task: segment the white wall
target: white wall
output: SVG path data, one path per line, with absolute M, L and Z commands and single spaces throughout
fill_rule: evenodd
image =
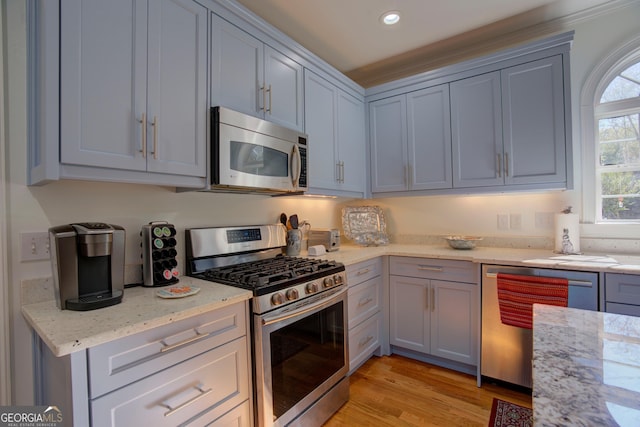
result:
M 188 227 L 264 223 L 275 222 L 282 211 L 288 214 L 297 213 L 317 227 L 340 226 L 340 206 L 352 203 L 382 205 L 385 209 L 391 234 L 440 234 L 459 233 L 489 235 L 514 234 L 518 235 L 551 236 L 553 230 L 536 228 L 534 222 L 535 212 L 557 212 L 569 204 L 580 209 L 580 146 L 578 109 L 574 107 L 574 162 L 576 166 L 576 190 L 538 194 L 471 196 L 448 196 L 380 199 L 356 202 L 337 199 L 273 198 L 254 196 L 196 193 L 176 193 L 170 188 L 149 186 L 65 181 L 38 187 L 26 187 L 26 61 L 25 2 L 5 2 L 7 10 L 7 93 L 9 104 L 7 124 L 8 218 L 8 256 L 12 329 L 13 399 L 15 404 L 32 404 L 30 332 L 20 313 L 20 280 L 51 275 L 49 262 L 21 262 L 18 256 L 20 252 L 19 238 L 21 232 L 44 231 L 50 226 L 79 221 L 103 221 L 124 226 L 127 233 L 126 259 L 128 264 L 139 264 L 137 240 L 141 226 L 152 220 L 166 220 L 177 225 L 180 231 Z M 573 103 L 578 107 L 581 81 L 604 52 L 639 31 L 640 7 L 633 6 L 593 21 L 582 22 L 575 27 L 576 33 L 572 54 Z M 497 230 L 497 213 L 520 213 L 523 227 L 519 230 Z

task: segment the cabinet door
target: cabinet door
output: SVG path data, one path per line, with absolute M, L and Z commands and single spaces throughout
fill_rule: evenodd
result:
M 406 147 L 407 143 L 406 110 L 406 95 L 400 95 L 371 102 L 369 106 L 371 155 L 371 167 L 372 193 L 402 191 L 407 190 L 407 158 Z
M 147 171 L 204 177 L 206 177 L 206 134 L 208 113 L 206 93 L 207 47 L 207 9 L 192 0 L 165 0 L 149 2 L 149 21 L 147 119 L 149 124 L 147 134 Z
M 477 365 L 478 345 L 478 326 L 480 322 L 478 314 L 478 287 L 474 284 L 451 282 L 432 280 L 431 323 L 431 354 L 437 356 L 472 365 Z
M 397 276 L 390 276 L 390 344 L 428 354 L 430 350 L 429 337 L 430 332 L 429 319 L 430 296 L 429 291 L 429 280 Z
M 444 85 L 425 89 L 407 94 L 408 146 L 410 173 L 410 181 L 409 185 L 412 190 L 452 188 L 451 155 L 451 129 L 449 91 L 449 85 Z
M 142 116 L 146 111 L 147 61 L 147 0 L 63 0 L 61 4 L 60 23 L 60 159 L 61 163 L 145 171 L 147 161 L 142 155 Z
M 366 166 L 365 123 L 364 102 L 338 89 L 337 102 L 337 127 L 338 159 L 340 163 L 340 181 L 342 190 L 355 192 L 364 193 L 365 189 L 366 176 L 365 172 Z
M 500 72 L 495 72 L 476 76 L 451 83 L 451 118 L 453 162 L 453 187 L 469 187 L 503 185 L 504 181 L 503 160 L 502 120 L 501 109 Z
M 263 43 L 242 30 L 221 18 L 212 14 L 211 48 L 212 52 L 211 61 L 211 106 L 222 106 L 258 117 L 263 118 L 265 113 L 262 109 L 263 99 L 263 90 L 262 92 L 264 62 L 263 49 Z
M 324 79 L 307 70 L 305 74 L 305 131 L 309 138 L 310 163 L 309 170 L 310 188 L 337 189 L 338 166 L 336 160 L 336 150 L 335 145 L 337 136 L 336 119 L 336 99 L 337 91 L 335 87 Z
M 290 58 L 270 47 L 265 45 L 264 50 L 264 80 L 267 92 L 265 110 L 265 119 L 302 132 L 304 128 L 303 116 L 304 112 L 303 83 L 303 67 Z
M 504 134 L 505 182 L 513 184 L 528 184 L 566 181 L 565 130 L 564 117 L 564 92 L 562 59 L 560 55 L 501 70 L 501 75 Z

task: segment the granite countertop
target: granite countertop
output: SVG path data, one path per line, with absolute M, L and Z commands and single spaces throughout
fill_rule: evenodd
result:
M 586 271 L 600 271 L 634 274 L 640 274 L 640 256 L 614 254 L 558 255 L 551 250 L 541 249 L 532 249 L 489 247 L 479 246 L 471 250 L 455 250 L 444 244 L 423 245 L 419 244 L 390 244 L 385 246 L 371 247 L 365 247 L 348 244 L 341 246 L 338 251 L 328 253 L 319 257 L 338 261 L 348 265 L 363 261 L 380 256 L 405 256 L 463 260 L 479 263 L 564 269 Z M 301 256 L 307 256 L 305 251 Z
M 22 311 L 25 318 L 56 356 L 62 356 L 119 338 L 212 310 L 239 301 L 251 299 L 250 291 L 182 276 L 180 280 L 180 285 L 189 285 L 201 288 L 199 294 L 181 299 L 166 300 L 155 296 L 156 288 L 126 288 L 122 303 L 102 309 L 82 312 L 57 309 L 53 297 L 52 279 L 35 279 L 36 286 L 23 286 Z M 640 273 L 640 257 L 614 255 L 613 262 L 602 263 L 595 260 L 586 261 L 549 260 L 558 256 L 550 250 L 489 247 L 479 246 L 472 250 L 456 250 L 442 244 L 393 244 L 375 247 L 364 247 L 347 244 L 341 246 L 340 250 L 323 255 L 317 258 L 330 259 L 349 265 L 382 256 L 404 256 L 460 260 L 482 263 L 504 264 L 592 271 L 612 271 L 632 273 Z M 607 256 L 594 255 L 600 260 Z M 299 256 L 306 257 L 307 253 L 303 251 Z
M 123 301 L 119 304 L 101 309 L 82 312 L 58 309 L 53 299 L 39 298 L 46 300 L 27 304 L 22 306 L 23 315 L 56 357 L 62 356 L 120 338 L 220 308 L 232 304 L 250 299 L 252 295 L 251 291 L 188 277 L 180 277 L 179 286 L 194 286 L 201 289 L 196 295 L 175 299 L 164 299 L 155 295 L 156 291 L 162 288 L 148 288 L 138 287 L 125 289 Z M 41 287 L 50 287 L 48 294 L 52 297 L 52 280 L 43 280 Z M 23 301 L 29 296 L 23 295 Z
M 533 405 L 534 425 L 539 426 L 640 426 L 640 317 L 629 316 L 536 304 L 534 308 L 533 343 Z

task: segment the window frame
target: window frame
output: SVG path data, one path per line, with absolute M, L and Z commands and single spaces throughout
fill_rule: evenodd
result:
M 596 172 L 597 162 L 596 154 L 598 150 L 597 144 L 598 126 L 598 118 L 614 104 L 600 104 L 601 96 L 614 78 L 631 65 L 640 62 L 640 35 L 628 41 L 605 57 L 592 71 L 586 80 L 581 93 L 582 168 L 582 211 L 584 224 L 591 224 L 598 229 L 607 230 L 607 235 L 622 233 L 630 226 L 640 224 L 640 219 L 632 220 L 598 221 L 598 208 L 601 213 L 601 200 L 596 195 L 596 189 L 599 184 L 599 176 Z M 616 107 L 624 106 L 627 100 L 615 101 Z M 612 233 L 614 227 L 616 232 Z

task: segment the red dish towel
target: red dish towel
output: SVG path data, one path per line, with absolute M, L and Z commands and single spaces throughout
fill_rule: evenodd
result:
M 517 275 L 497 273 L 497 288 L 500 313 L 502 323 L 508 325 L 531 329 L 533 321 L 532 317 L 533 311 L 532 304 L 537 303 L 566 307 L 568 299 L 568 279 Z

